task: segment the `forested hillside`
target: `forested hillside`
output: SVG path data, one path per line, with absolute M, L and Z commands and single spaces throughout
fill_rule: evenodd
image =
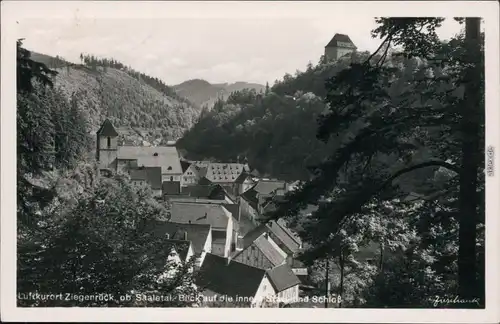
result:
M 368 53 L 356 53 L 337 62 L 321 62 L 315 66 L 308 65 L 306 70 L 295 75 L 288 75 L 261 94 L 254 90 L 246 90 L 235 92 L 224 101 L 218 100 L 211 112 L 204 112 L 200 120 L 179 142 L 179 146 L 187 151 L 188 156 L 196 159 L 211 158 L 234 161 L 247 159 L 251 166 L 263 174 L 290 180 L 307 180 L 311 174 L 307 167 L 317 164 L 336 146 L 334 142 L 326 144 L 316 139 L 317 123 L 318 117 L 327 110 L 323 98 L 326 94 L 325 81 L 339 71 L 347 67 L 351 61 L 359 61 L 367 57 Z
M 81 56 L 82 64 L 75 64 L 69 63 L 58 57 L 54 58 L 46 55 L 35 53 L 31 55 L 35 61 L 41 62 L 58 72 L 54 82 L 55 89 L 65 94 L 67 98 L 74 97 L 78 98 L 79 107 L 88 121 L 90 131 L 95 131 L 106 116 L 127 135 L 123 140 L 139 145 L 145 141 L 156 144 L 181 137 L 184 131 L 190 128 L 198 118 L 199 112 L 188 100 L 179 96 L 159 79 L 150 77 L 134 70 L 113 59 L 98 59 L 92 56 Z
M 239 91 L 246 89 L 250 90 L 254 90 L 258 92 L 264 91 L 265 86 L 259 84 L 243 82 L 212 84 L 205 80 L 197 79 L 193 79 L 174 86 L 173 87 L 180 96 L 187 98 L 198 107 L 210 110 L 215 102 L 220 99 L 225 100 L 232 92 Z

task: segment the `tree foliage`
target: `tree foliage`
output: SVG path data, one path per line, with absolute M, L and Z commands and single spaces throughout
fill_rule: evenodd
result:
M 480 164 L 464 169 L 463 164 L 464 151 L 460 148 L 467 130 L 463 125 L 464 91 L 468 85 L 465 72 L 471 67 L 482 72 L 484 68 L 481 54 L 471 62 L 466 50 L 468 45 L 460 35 L 448 43 L 439 42 L 435 33 L 443 19 L 377 18 L 379 26 L 373 33 L 385 39 L 383 43 L 403 45 L 403 49 L 397 56 L 393 54 L 388 57 L 388 46 L 380 53 L 375 53 L 362 63 L 352 63 L 327 82 L 329 91 L 326 97 L 330 112 L 320 119 L 317 137 L 325 141 L 337 140 L 340 144 L 333 154 L 317 166 L 315 177 L 291 194 L 272 217 L 286 216 L 297 218 L 300 210 L 324 197 L 329 198 L 328 202 L 321 205 L 303 235 L 310 247 L 304 256 L 313 259 L 336 255 L 341 251 L 343 232 L 353 219 L 360 219 L 367 205 L 374 199 L 381 205 L 398 197 L 417 194 L 418 216 L 406 221 L 417 234 L 414 240 L 405 242 L 401 252 L 389 258 L 390 268 L 384 267 L 368 299 L 373 307 L 374 300 L 380 306 L 424 306 L 425 296 L 455 294 L 463 283 L 457 276 L 457 247 L 463 243 L 463 236 L 458 237 L 457 227 L 463 216 L 474 219 L 473 214 L 484 212 L 478 204 L 470 214 L 459 205 L 464 201 L 459 193 L 463 186 L 458 181 L 471 174 L 478 184 L 473 186 L 474 196 L 483 192 Z M 482 143 L 484 137 L 484 100 L 480 107 L 475 106 L 474 119 L 483 132 L 469 133 L 471 137 Z M 475 254 L 468 249 L 469 267 L 461 269 L 480 277 L 483 270 L 475 271 Z M 484 87 L 484 75 L 480 72 L 476 79 L 476 98 L 481 98 Z M 481 237 L 481 220 L 469 222 L 469 230 Z M 481 290 L 459 291 L 463 297 L 481 298 Z M 411 294 L 395 295 L 392 290 L 406 285 Z M 417 170 L 422 171 L 417 181 L 409 184 L 407 179 Z M 452 173 L 439 179 L 435 178 L 444 169 Z M 468 246 L 481 245 L 480 240 L 467 241 Z M 482 47 L 477 43 L 477 51 L 482 52 Z M 476 302 L 464 307 L 477 307 Z M 394 226 L 391 221 L 384 227 Z M 423 200 L 425 204 L 418 205 Z

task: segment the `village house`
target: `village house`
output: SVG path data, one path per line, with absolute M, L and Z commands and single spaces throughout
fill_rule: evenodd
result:
M 270 269 L 268 269 L 266 273 L 274 289 L 277 299 L 278 303 L 282 304 L 286 304 L 295 303 L 299 301 L 299 289 L 301 281 L 294 273 L 288 264 L 283 264 Z
M 281 265 L 267 270 L 239 262 L 236 260 L 227 259 L 211 254 L 207 254 L 206 260 L 200 270 L 200 275 L 197 280 L 197 286 L 201 289 L 204 296 L 224 295 L 232 298 L 232 302 L 226 306 L 257 307 L 278 307 L 280 303 L 290 303 L 298 301 L 299 287 L 300 281 L 286 264 Z
M 182 169 L 178 152 L 175 146 L 118 146 L 118 133 L 110 121 L 106 119 L 97 132 L 97 141 L 96 158 L 98 162 L 100 173 L 105 174 L 110 171 L 129 173 L 133 170 L 143 170 L 138 172 L 134 171 L 132 181 L 138 184 L 147 183 L 152 186 L 155 193 L 159 195 L 158 183 L 161 183 L 162 189 L 165 182 L 182 182 Z M 158 176 L 158 168 L 160 168 L 160 173 Z
M 324 55 L 327 60 L 337 60 L 343 56 L 356 51 L 357 48 L 351 40 L 348 35 L 336 33 L 330 41 L 325 47 Z
M 288 191 L 288 187 L 285 181 L 275 180 L 259 180 L 256 184 L 241 194 L 241 209 L 242 215 L 251 220 L 256 224 L 259 224 L 259 220 L 266 211 L 267 207 L 271 207 L 270 202 L 271 198 L 283 196 Z
M 170 215 L 170 221 L 173 222 L 187 224 L 204 224 L 211 225 L 212 237 L 212 253 L 226 257 L 230 254 L 233 241 L 233 230 L 234 224 L 233 217 L 229 211 L 223 206 L 216 204 L 206 204 L 186 202 L 170 202 L 168 205 L 168 211 Z
M 195 267 L 199 268 L 204 260 L 206 253 L 211 253 L 212 249 L 212 238 L 211 225 L 207 224 L 186 224 L 157 220 L 155 221 L 148 222 L 146 230 L 152 232 L 156 235 L 166 239 L 186 241 L 190 242 L 192 249 L 192 253 L 188 253 L 189 256 L 193 255 L 195 258 Z
M 163 241 L 164 250 L 163 252 L 167 254 L 165 259 L 158 257 L 155 261 L 159 267 L 165 264 L 174 266 L 172 268 L 168 268 L 158 279 L 169 279 L 174 278 L 177 273 L 179 269 L 178 266 L 186 265 L 194 255 L 192 245 L 190 241 L 182 240 L 176 240 L 170 239 L 166 237 Z M 188 270 L 192 271 L 195 269 L 191 268 Z
M 227 303 L 227 307 L 235 306 L 248 307 L 262 307 L 265 302 L 266 297 L 272 297 L 276 294 L 265 270 L 234 261 L 212 254 L 207 254 L 196 281 L 196 284 L 204 296 L 209 300 L 217 295 L 230 297 L 232 300 Z
M 233 240 L 231 244 L 231 252 L 237 248 L 237 243 L 238 239 L 242 240 L 243 235 L 240 232 L 240 205 L 233 202 L 229 202 L 226 200 L 222 200 L 208 199 L 189 197 L 172 197 L 168 199 L 169 202 L 173 202 L 201 204 L 214 204 L 222 206 L 230 212 L 233 219 L 233 232 L 232 236 Z

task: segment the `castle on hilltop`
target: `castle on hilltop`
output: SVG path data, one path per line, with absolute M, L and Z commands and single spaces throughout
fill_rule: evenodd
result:
M 357 48 L 349 37 L 348 35 L 336 33 L 329 43 L 325 46 L 324 55 L 327 60 L 337 60 L 341 57 L 357 50 Z

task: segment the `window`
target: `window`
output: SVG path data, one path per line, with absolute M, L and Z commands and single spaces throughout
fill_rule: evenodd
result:
M 107 137 L 107 148 L 110 148 L 111 146 L 111 138 L 109 137 Z
M 174 179 L 172 175 L 170 178 L 170 181 L 174 181 Z

